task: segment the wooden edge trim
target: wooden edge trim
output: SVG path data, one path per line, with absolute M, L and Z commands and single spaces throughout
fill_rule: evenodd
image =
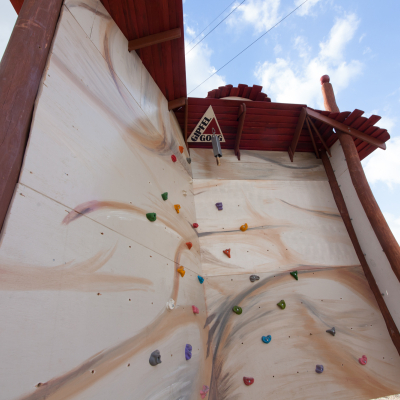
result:
M 344 198 L 337 181 L 331 164 L 328 157 L 325 152 L 321 152 L 321 157 L 331 188 L 333 196 L 350 238 L 370 287 L 374 295 L 386 324 L 390 336 L 400 356 L 400 333 L 390 313 L 377 285 L 374 277 L 364 256 L 349 215 L 348 210 Z
M 309 134 L 312 141 L 313 146 L 316 156 L 317 160 L 319 157 L 319 152 L 316 145 L 314 137 L 311 130 L 310 125 L 308 119 L 309 119 L 307 116 L 306 121 L 306 122 Z
M 307 119 L 310 123 L 312 127 L 316 133 L 322 144 L 329 155 L 330 157 L 331 155 L 330 150 L 329 148 L 323 139 L 321 135 L 318 130 L 309 116 L 307 116 Z
M 247 104 L 243 103 L 239 106 L 238 114 L 239 120 L 238 127 L 235 140 L 235 154 L 238 158 L 239 162 L 240 160 L 240 149 L 239 151 L 240 142 L 244 125 L 246 113 L 246 105 Z
M 177 28 L 170 30 L 140 38 L 138 39 L 128 41 L 128 52 L 157 44 L 167 41 L 180 38 L 181 36 L 181 28 Z
M 189 154 L 190 157 L 190 152 L 188 144 L 188 130 L 187 132 L 188 124 L 188 98 L 185 98 L 185 114 L 184 131 L 184 138 L 186 147 Z
M 180 97 L 182 98 L 175 99 L 168 102 L 168 111 L 173 110 L 183 106 L 186 104 L 186 98 L 184 97 Z
M 290 146 L 288 148 L 289 159 L 290 157 L 291 162 L 293 162 L 294 156 L 293 152 Z
M 323 115 L 315 111 L 310 109 L 307 106 L 306 111 L 307 115 L 313 118 L 332 126 L 332 127 L 350 135 L 382 149 L 386 151 L 386 144 L 382 141 L 373 137 L 367 135 L 345 124 Z
M 299 139 L 305 120 L 307 114 L 306 109 L 307 108 L 303 107 L 300 113 L 295 132 L 291 143 L 288 150 L 289 156 L 292 162 L 293 162 L 294 153 L 295 153 Z

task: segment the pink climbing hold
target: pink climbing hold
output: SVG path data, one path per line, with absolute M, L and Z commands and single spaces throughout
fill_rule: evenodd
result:
M 177 159 L 175 155 L 171 155 L 171 158 L 174 163 L 175 161 L 176 163 Z
M 366 365 L 367 363 L 367 358 L 364 354 L 360 359 L 359 357 L 359 363 L 362 365 Z
M 195 306 L 193 304 L 192 309 L 194 314 L 199 314 L 199 309 Z
M 197 223 L 193 223 L 192 227 L 193 225 L 193 228 L 198 228 L 199 225 Z
M 192 247 L 192 243 L 191 242 L 187 242 L 186 244 L 189 249 L 189 251 Z
M 209 387 L 207 385 L 203 385 L 202 391 L 201 389 L 200 391 L 200 395 L 203 400 L 205 397 L 209 391 Z

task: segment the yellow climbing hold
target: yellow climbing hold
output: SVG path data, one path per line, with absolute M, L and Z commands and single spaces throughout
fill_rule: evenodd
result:
M 240 227 L 240 230 L 244 232 L 245 231 L 249 228 L 248 227 L 247 223 L 246 223 Z
M 177 213 L 179 214 L 180 211 L 179 211 L 181 207 L 179 204 L 175 204 L 177 205 L 174 205 L 174 207 Z
M 185 271 L 183 266 L 180 266 L 177 270 L 177 272 L 182 276 L 180 277 L 184 277 L 186 271 Z

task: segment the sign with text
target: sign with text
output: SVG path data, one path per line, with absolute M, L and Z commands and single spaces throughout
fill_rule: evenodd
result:
M 209 142 L 211 145 L 211 139 L 214 132 L 217 135 L 221 143 L 226 141 L 225 140 L 212 107 L 211 104 L 192 132 L 188 138 L 188 142 L 195 143 L 205 143 Z

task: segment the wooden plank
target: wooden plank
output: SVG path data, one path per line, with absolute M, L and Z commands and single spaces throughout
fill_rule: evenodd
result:
M 295 132 L 291 143 L 288 150 L 291 161 L 293 162 L 294 153 L 295 153 L 297 145 L 304 123 L 306 116 L 306 110 L 307 109 L 303 108 L 298 119 L 298 120 Z
M 128 51 L 131 51 L 151 46 L 168 41 L 180 38 L 181 36 L 181 28 L 176 28 L 170 30 L 155 34 L 140 38 L 141 39 L 130 40 L 128 44 Z
M 319 159 L 319 152 L 316 145 L 313 135 L 313 134 L 310 127 L 309 120 L 310 119 L 306 118 L 306 122 L 308 130 L 310 137 L 311 138 L 315 153 L 317 159 L 318 157 Z
M 186 104 L 187 98 L 182 97 L 177 99 L 169 101 L 168 104 L 168 110 L 173 110 L 180 107 L 184 106 Z M 186 116 L 186 111 L 185 114 Z
M 187 139 L 188 141 L 188 113 L 189 111 L 188 98 L 185 98 L 185 117 L 184 130 L 184 134 L 185 144 L 189 154 L 190 156 L 190 151 L 189 149 Z
M 237 97 L 239 93 L 239 88 L 235 87 L 234 87 L 231 89 L 230 96 L 234 97 L 233 96 Z
M 253 85 L 253 87 L 252 87 L 249 95 L 249 99 L 254 101 L 261 92 L 263 87 L 258 85 Z
M 239 90 L 238 97 L 243 97 L 243 93 L 244 91 L 248 86 L 249 85 L 243 84 L 239 84 L 238 86 Z
M 309 116 L 316 119 L 326 123 L 330 125 L 334 128 L 351 135 L 352 136 L 361 139 L 366 142 L 378 147 L 384 150 L 387 149 L 385 143 L 379 140 L 372 138 L 357 130 L 346 125 L 347 120 L 343 123 L 331 119 L 311 109 L 307 108 L 306 111 Z
M 252 89 L 252 87 L 246 87 L 243 92 L 242 97 L 245 98 L 249 98 L 250 93 Z
M 264 101 L 264 99 L 268 96 L 264 93 L 258 93 L 256 99 L 254 100 L 259 101 Z
M 235 141 L 235 155 L 237 156 L 239 161 L 240 161 L 240 142 L 241 138 L 246 116 L 246 104 L 244 103 L 239 107 L 238 116 L 239 120 Z
M 26 0 L 17 20 L 0 64 L 0 165 L 0 230 L 1 230 L 20 172 L 26 145 L 30 130 L 32 114 L 36 97 L 45 67 L 62 5 L 62 0 Z
M 308 117 L 307 118 L 317 135 L 325 149 L 331 157 L 331 154 L 329 148 L 326 144 L 322 137 L 321 136 L 319 132 L 315 126 L 312 120 Z

